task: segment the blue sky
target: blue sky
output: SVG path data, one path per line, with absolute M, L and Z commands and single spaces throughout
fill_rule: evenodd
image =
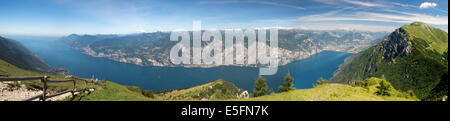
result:
M 204 28 L 241 28 L 264 27 L 273 27 L 307 29 L 324 30 L 333 30 L 337 29 L 371 31 L 392 31 L 396 28 L 414 21 L 422 21 L 434 26 L 448 31 L 448 0 L 0 0 L 0 35 L 55 35 L 60 36 L 74 33 L 81 34 L 125 34 L 141 32 L 166 31 L 177 29 L 192 29 L 192 21 L 201 20 Z

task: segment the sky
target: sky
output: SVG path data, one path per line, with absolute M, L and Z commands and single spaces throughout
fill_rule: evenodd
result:
M 348 30 L 371 31 L 392 31 L 406 24 L 416 21 L 421 21 L 448 32 L 448 0 L 0 0 L 0 35 L 48 35 L 62 36 L 72 34 L 127 34 L 144 32 L 167 31 L 178 29 L 192 29 L 193 21 L 202 21 L 202 29 L 256 28 L 271 27 L 316 30 Z

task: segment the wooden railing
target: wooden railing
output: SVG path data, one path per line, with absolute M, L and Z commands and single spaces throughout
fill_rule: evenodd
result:
M 99 85 L 103 87 L 101 88 L 105 88 L 105 84 L 102 81 L 96 82 L 92 80 L 91 81 L 85 80 L 84 79 L 85 84 L 83 89 L 77 90 L 76 87 L 76 80 L 49 80 L 50 76 L 32 76 L 28 77 L 0 77 L 0 82 L 5 81 L 23 81 L 40 80 L 40 81 L 42 85 L 42 89 L 43 93 L 40 95 L 35 96 L 24 100 L 25 101 L 31 101 L 39 98 L 40 100 L 44 101 L 48 98 L 56 97 L 57 96 L 67 93 L 71 92 L 73 98 L 75 96 L 75 92 L 85 91 L 87 90 L 94 89 L 95 91 L 95 87 L 87 87 L 88 83 L 92 83 L 95 85 Z M 73 82 L 73 88 L 70 90 L 63 91 L 52 95 L 47 95 L 47 87 L 48 89 L 47 83 L 60 83 L 63 82 Z

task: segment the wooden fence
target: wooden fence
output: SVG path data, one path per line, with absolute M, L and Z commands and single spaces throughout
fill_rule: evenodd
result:
M 83 89 L 76 90 L 76 80 L 49 80 L 50 77 L 48 76 L 31 76 L 29 77 L 0 77 L 0 82 L 5 81 L 23 81 L 40 80 L 40 81 L 42 85 L 42 89 L 43 93 L 40 95 L 35 96 L 24 100 L 25 101 L 31 101 L 39 98 L 40 100 L 44 101 L 48 98 L 56 97 L 57 96 L 67 93 L 71 92 L 73 98 L 75 96 L 75 92 L 79 92 L 88 90 L 93 89 L 95 90 L 95 87 L 87 87 L 88 83 L 92 83 L 95 85 L 99 85 L 103 87 L 101 88 L 105 88 L 105 84 L 102 81 L 96 82 L 92 80 L 91 81 L 85 80 L 84 79 L 85 84 Z M 73 88 L 70 90 L 63 91 L 52 95 L 47 95 L 47 83 L 59 83 L 62 82 L 73 82 Z

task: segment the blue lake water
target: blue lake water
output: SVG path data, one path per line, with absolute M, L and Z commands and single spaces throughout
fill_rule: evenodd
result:
M 139 86 L 145 89 L 157 91 L 189 87 L 209 82 L 220 78 L 232 82 L 239 87 L 252 92 L 254 83 L 258 76 L 259 69 L 252 67 L 245 67 L 225 66 L 209 68 L 194 68 L 141 66 L 113 61 L 105 58 L 98 58 L 83 54 L 62 44 L 55 43 L 52 38 L 32 38 L 10 37 L 21 43 L 39 56 L 43 58 L 45 62 L 54 67 L 61 67 L 67 69 L 69 75 L 73 75 L 85 78 L 91 78 L 93 74 L 97 78 L 115 82 L 124 85 Z M 332 77 L 333 73 L 344 60 L 344 59 L 352 54 L 332 51 L 325 51 L 303 60 L 296 61 L 284 66 L 279 66 L 277 74 L 270 76 L 262 76 L 268 80 L 269 87 L 276 91 L 278 86 L 282 84 L 284 76 L 289 72 L 294 79 L 295 88 L 299 89 L 312 88 L 318 79 L 323 78 L 327 79 Z

